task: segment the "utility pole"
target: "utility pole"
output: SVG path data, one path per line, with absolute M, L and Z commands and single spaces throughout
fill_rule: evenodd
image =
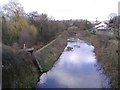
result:
M 118 3 L 118 16 L 120 16 L 120 0 Z
M 120 0 L 118 3 L 118 25 L 119 23 L 118 28 L 118 36 L 120 40 L 120 22 L 119 18 L 120 14 Z

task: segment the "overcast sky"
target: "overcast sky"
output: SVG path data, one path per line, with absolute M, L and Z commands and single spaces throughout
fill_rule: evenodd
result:
M 47 16 L 51 16 L 55 18 L 56 19 L 62 20 L 65 19 L 63 20 L 70 19 L 82 19 L 95 20 L 96 16 L 98 19 L 99 20 L 103 20 L 107 19 L 109 14 L 112 13 L 118 13 L 118 1 L 120 1 L 120 0 L 18 0 L 22 5 L 23 6 L 26 13 L 33 11 L 38 11 L 40 13 L 45 13 L 49 15 Z M 8 2 L 8 0 L 0 0 L 0 4 L 2 5 Z

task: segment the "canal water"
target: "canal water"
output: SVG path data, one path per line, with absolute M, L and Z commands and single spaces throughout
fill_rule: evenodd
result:
M 68 41 L 67 45 L 64 50 L 63 52 L 56 63 L 54 64 L 53 68 L 46 73 L 43 73 L 41 77 L 40 76 L 40 80 L 37 84 L 36 88 L 111 88 L 110 81 L 108 77 L 104 74 L 100 66 L 97 61 L 94 51 L 94 47 L 92 45 L 81 40 L 80 39 L 70 38 Z

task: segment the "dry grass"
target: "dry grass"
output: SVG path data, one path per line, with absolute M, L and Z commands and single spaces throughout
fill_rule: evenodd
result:
M 71 37 L 75 37 L 80 38 L 80 39 L 90 43 L 95 47 L 95 51 L 96 55 L 97 58 L 99 63 L 103 66 L 104 70 L 104 74 L 105 72 L 110 78 L 111 79 L 113 88 L 118 88 L 118 51 L 117 53 L 118 49 L 118 41 L 113 35 L 113 37 L 108 35 L 92 33 L 90 31 L 80 30 L 76 27 L 73 27 L 69 28 L 65 36 L 65 33 L 64 36 L 60 37 L 60 42 L 59 40 L 55 40 L 53 45 L 53 42 L 52 45 L 45 47 L 43 50 L 39 51 L 39 56 L 38 54 L 39 58 L 38 56 L 39 60 L 41 61 L 45 61 L 43 62 L 46 63 L 43 67 L 43 69 L 45 65 L 45 70 L 49 70 L 51 67 L 52 69 L 52 67 L 54 63 L 57 59 L 62 51 L 65 45 L 66 40 L 64 39 L 68 39 L 66 38 L 73 36 Z M 44 57 L 42 58 L 44 59 L 40 59 L 42 56 Z M 77 36 L 75 35 L 78 34 Z M 44 56 L 42 55 L 46 55 Z M 52 64 L 51 62 L 52 60 Z M 48 52 L 45 52 L 46 51 Z M 50 56 L 51 55 L 53 56 Z M 47 58 L 44 58 L 45 57 Z
M 40 49 L 36 51 L 36 57 L 41 65 L 42 68 L 44 72 L 46 72 L 51 69 L 55 62 L 61 54 L 64 49 L 67 42 L 67 39 L 68 37 L 66 32 L 64 32 L 54 40 L 52 41 L 48 44 Z
M 46 71 L 50 70 L 55 62 L 61 54 L 67 42 L 67 38 L 72 36 L 80 38 L 80 39 L 91 43 L 95 48 L 96 58 L 97 56 L 98 61 L 103 67 L 105 72 L 110 78 L 112 82 L 113 87 L 116 88 L 118 87 L 118 48 L 118 40 L 114 38 L 110 38 L 104 35 L 100 35 L 86 31 L 77 29 L 79 28 L 73 27 L 68 29 L 68 31 L 63 33 L 54 40 L 47 45 L 37 51 L 37 58 L 42 66 L 43 70 Z M 37 82 L 39 75 L 36 68 L 33 63 L 32 61 L 33 57 L 24 52 L 24 53 L 19 52 L 19 53 L 15 50 L 13 50 L 9 47 L 5 46 L 4 48 L 3 46 L 3 60 L 2 60 L 4 65 L 3 72 L 3 83 L 4 87 L 34 87 Z M 75 35 L 78 34 L 77 36 Z M 17 52 L 14 52 L 15 51 Z
M 88 31 L 85 31 L 79 30 L 75 32 L 80 33 L 79 37 L 80 39 L 91 43 L 95 48 L 96 57 L 97 57 L 99 63 L 103 66 L 104 70 L 104 71 L 110 78 L 111 79 L 113 88 L 118 88 L 118 43 L 119 41 L 113 36 L 111 36 L 107 35 L 109 36 L 102 34 L 98 34 L 94 33 L 94 34 Z M 74 29 L 73 33 L 75 31 Z

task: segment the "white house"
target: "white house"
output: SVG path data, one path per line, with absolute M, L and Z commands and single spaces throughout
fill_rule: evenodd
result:
M 102 22 L 100 24 L 96 25 L 95 24 L 95 29 L 99 30 L 103 30 L 107 29 L 107 24 L 106 24 Z

